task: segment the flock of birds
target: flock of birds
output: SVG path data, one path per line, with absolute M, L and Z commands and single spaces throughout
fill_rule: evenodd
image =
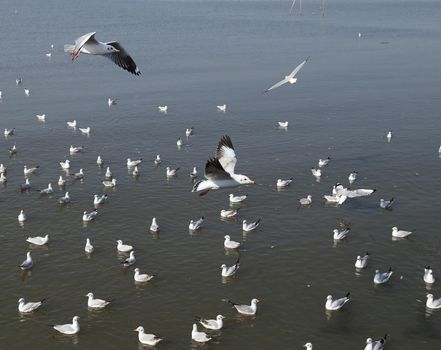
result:
M 197 180 L 199 176 L 196 167 L 189 175 L 194 180 L 191 192 L 199 192 L 200 196 L 207 195 L 209 191 L 255 184 L 248 176 L 234 172 L 237 161 L 235 150 L 231 138 L 225 134 L 220 140 L 213 156 L 206 161 L 204 172 L 204 179 Z M 72 57 L 72 61 L 76 60 L 82 53 L 107 57 L 120 67 L 135 75 L 142 74 L 131 57 L 117 41 L 105 42 L 95 40 L 95 33 L 88 33 L 76 39 L 74 45 L 65 45 L 65 49 Z M 191 339 L 197 343 L 208 343 L 214 338 L 209 331 L 223 329 L 225 316 L 219 314 L 213 319 L 198 317 L 192 326 Z M 358 189 L 348 188 L 338 182 L 333 187 L 330 194 L 323 195 L 325 201 L 339 206 L 352 198 L 370 196 L 376 189 Z M 127 268 L 136 265 L 135 251 L 133 246 L 118 240 L 115 245 L 118 252 L 127 255 L 120 263 Z M 110 197 L 106 194 L 93 194 L 94 211 L 83 211 L 82 221 L 86 223 L 95 220 L 99 214 L 98 210 Z M 327 296 L 324 306 L 327 311 L 334 312 L 342 309 L 350 300 L 350 292 L 343 296 L 335 299 L 331 294 Z M 227 219 L 235 217 L 239 209 L 233 205 L 241 203 L 247 199 L 247 195 L 236 195 L 231 193 L 228 198 L 232 208 L 221 210 L 220 217 Z M 253 298 L 249 304 L 241 304 L 228 300 L 239 314 L 246 316 L 256 316 L 259 298 Z M 66 335 L 73 335 L 80 332 L 80 316 L 74 316 L 71 323 L 54 325 L 53 330 Z M 164 339 L 154 334 L 146 333 L 142 325 L 133 330 L 138 333 L 138 341 L 144 345 L 155 346 Z M 297 82 L 297 74 L 308 61 L 309 57 L 302 62 L 288 75 L 264 91 L 269 92 L 287 83 L 292 84 Z M 18 300 L 18 312 L 25 314 L 36 312 L 46 300 L 26 301 L 23 297 Z M 95 298 L 94 293 L 90 292 L 85 295 L 87 299 L 87 307 L 91 310 L 105 309 L 114 301 Z M 29 191 L 32 187 L 30 180 L 31 176 L 38 171 L 42 171 L 39 166 L 29 166 L 25 165 L 23 169 L 25 180 L 20 186 L 20 191 Z M 220 273 L 224 279 L 237 275 L 240 267 L 240 253 L 232 266 L 221 264 Z M 376 270 L 372 280 L 376 285 L 387 284 L 392 277 L 394 270 L 390 267 L 384 271 Z M 367 338 L 364 350 L 383 350 L 388 334 L 377 340 Z M 332 230 L 332 239 L 339 241 L 347 238 L 351 230 L 350 224 L 342 223 L 341 228 Z M 319 180 L 332 158 L 319 159 L 317 167 L 311 169 L 312 176 Z M 152 274 L 142 273 L 140 268 L 135 267 L 133 278 L 135 283 L 148 283 L 156 276 Z M 367 268 L 371 254 L 367 253 L 356 257 L 354 265 L 359 272 Z M 117 181 L 113 176 L 110 167 L 106 167 L 105 178 L 102 182 L 103 188 L 112 188 L 117 186 Z M 239 252 L 242 244 L 231 239 L 230 235 L 224 235 L 224 249 Z M 143 159 L 127 159 L 127 165 L 133 176 L 138 176 Z M 40 246 L 48 244 L 50 235 L 29 237 L 25 240 L 33 245 Z M 250 232 L 259 227 L 261 219 L 251 221 L 243 219 L 242 226 L 243 232 Z M 432 294 L 428 294 L 426 305 L 428 309 L 441 309 L 441 298 L 435 299 Z M 428 286 L 436 282 L 431 266 L 425 266 L 423 280 Z M 33 269 L 34 263 L 30 250 L 19 267 L 23 271 Z M 413 233 L 393 226 L 391 236 L 397 239 L 404 239 Z M 299 207 L 306 208 L 312 205 L 313 197 L 308 194 L 298 200 Z M 379 205 L 383 210 L 391 210 L 395 198 L 388 199 L 381 198 Z M 204 222 L 204 217 L 189 222 L 189 230 L 194 231 L 199 230 Z M 63 196 L 58 198 L 58 204 L 62 206 L 69 204 L 71 200 L 69 191 L 65 191 Z M 293 179 L 277 179 L 275 186 L 280 189 L 290 186 Z M 0 183 L 7 183 L 7 166 L 0 164 Z M 95 248 L 88 237 L 83 250 L 88 254 L 93 254 Z M 71 167 L 70 159 L 60 161 L 60 168 L 68 174 Z M 72 181 L 84 179 L 85 175 L 83 168 L 70 176 Z M 166 177 L 175 177 L 180 168 L 166 167 Z M 153 216 L 150 227 L 151 232 L 159 232 L 160 228 L 157 219 Z M 51 195 L 54 191 L 51 182 L 46 188 L 40 190 L 40 195 Z M 71 155 L 83 152 L 83 147 L 70 145 L 69 152 Z M 28 220 L 25 211 L 21 209 L 17 218 L 20 224 Z M 348 175 L 348 180 L 351 185 L 357 181 L 358 172 L 354 171 Z M 67 184 L 67 179 L 60 175 L 58 181 L 59 188 L 64 189 Z M 4 136 L 9 137 L 15 135 L 16 130 L 4 128 Z M 46 122 L 46 114 L 40 114 L 35 116 L 39 122 Z M 15 156 L 18 151 L 15 143 L 9 151 L 11 156 Z M 102 157 L 98 156 L 96 162 L 98 166 L 103 167 L 105 163 Z M 91 127 L 79 128 L 82 134 L 90 134 Z M 76 120 L 66 122 L 69 128 L 77 128 Z M 280 121 L 277 125 L 281 128 L 288 128 L 288 121 Z M 226 112 L 228 106 L 225 104 L 216 106 L 219 111 Z M 159 154 L 152 162 L 157 166 L 161 164 L 161 158 Z M 167 113 L 168 106 L 157 106 L 160 112 Z M 108 98 L 109 107 L 117 103 L 116 99 Z M 186 130 L 186 137 L 193 135 L 193 127 Z M 303 346 L 310 350 L 314 349 L 312 343 L 308 342 Z M 392 138 L 392 130 L 385 135 L 389 143 Z M 175 142 L 178 148 L 184 144 L 180 138 Z M 22 78 L 17 78 L 16 85 L 22 84 Z M 25 95 L 30 96 L 30 89 L 24 89 Z M 206 332 L 198 329 L 198 323 L 205 328 Z

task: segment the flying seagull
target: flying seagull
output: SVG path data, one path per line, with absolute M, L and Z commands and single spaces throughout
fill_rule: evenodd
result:
M 215 153 L 215 157 L 208 160 L 205 167 L 205 176 L 206 180 L 201 180 L 195 183 L 191 192 L 197 192 L 202 191 L 200 195 L 206 195 L 211 188 L 213 190 L 226 187 L 234 187 L 246 184 L 253 184 L 256 182 L 243 175 L 234 173 L 237 160 L 232 142 L 229 136 L 225 135 L 220 140 Z
M 74 44 L 68 44 L 64 46 L 64 51 L 68 53 L 72 56 L 72 62 L 79 57 L 81 53 L 96 55 L 101 55 L 110 59 L 117 65 L 131 73 L 139 76 L 141 73 L 135 62 L 134 62 L 132 58 L 124 49 L 119 42 L 113 41 L 104 43 L 95 39 L 96 32 L 90 32 L 76 39 Z
M 309 55 L 305 60 L 296 67 L 289 75 L 285 76 L 285 78 L 275 84 L 263 92 L 268 92 L 281 86 L 289 82 L 291 84 L 292 84 L 296 83 L 297 79 L 296 76 L 298 73 L 308 60 L 309 59 Z

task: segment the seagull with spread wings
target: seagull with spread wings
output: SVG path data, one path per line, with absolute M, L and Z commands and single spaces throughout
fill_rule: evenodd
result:
M 303 66 L 305 65 L 309 58 L 309 55 L 305 60 L 296 67 L 289 75 L 285 76 L 285 78 L 275 84 L 266 90 L 264 91 L 267 92 L 268 92 L 281 86 L 289 82 L 291 84 L 292 84 L 296 83 L 297 79 L 296 76 Z
M 64 51 L 68 53 L 72 56 L 72 62 L 79 57 L 81 53 L 95 55 L 101 55 L 110 59 L 117 65 L 123 69 L 135 75 L 140 75 L 141 73 L 135 62 L 134 62 L 132 58 L 124 49 L 119 42 L 115 41 L 107 42 L 101 42 L 95 39 L 96 32 L 90 32 L 76 39 L 74 45 L 68 44 L 64 46 Z
M 239 186 L 245 184 L 255 184 L 255 182 L 246 176 L 239 174 L 235 174 L 235 167 L 237 160 L 232 142 L 229 136 L 225 135 L 220 140 L 216 150 L 215 157 L 208 160 L 205 167 L 205 176 L 206 180 L 201 180 L 195 183 L 191 192 L 197 192 L 201 191 L 201 196 L 207 194 L 210 189 L 216 190 L 220 188 L 233 187 Z

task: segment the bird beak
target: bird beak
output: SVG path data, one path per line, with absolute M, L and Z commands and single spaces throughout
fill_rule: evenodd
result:
M 252 184 L 256 184 L 256 181 L 252 180 L 251 182 Z
M 119 53 L 121 51 L 119 49 L 115 49 L 115 51 Z

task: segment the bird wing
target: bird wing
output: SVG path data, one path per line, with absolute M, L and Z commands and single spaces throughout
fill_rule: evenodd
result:
M 134 62 L 132 58 L 120 44 L 116 41 L 112 41 L 105 44 L 112 46 L 120 52 L 113 52 L 103 55 L 109 58 L 116 64 L 125 70 L 135 75 L 140 75 L 141 73 L 135 62 Z
M 229 136 L 225 134 L 221 139 L 216 149 L 215 156 L 219 161 L 225 171 L 231 174 L 234 174 L 234 171 L 237 160 L 232 142 Z
M 64 49 L 66 53 L 67 52 L 74 53 L 78 53 L 81 49 L 86 43 L 97 43 L 97 41 L 94 36 L 95 36 L 96 32 L 92 32 L 84 35 L 76 39 L 74 45 L 65 45 Z
M 225 171 L 225 170 L 219 160 L 215 158 L 211 158 L 206 162 L 205 171 L 205 177 L 210 180 L 230 180 L 232 179 L 229 173 Z
M 303 66 L 305 65 L 309 58 L 309 56 L 301 63 L 291 72 L 289 76 L 293 78 L 294 78 Z
M 264 91 L 267 92 L 268 92 L 281 86 L 287 83 L 289 79 L 285 78 L 284 79 L 278 82 L 266 90 Z

